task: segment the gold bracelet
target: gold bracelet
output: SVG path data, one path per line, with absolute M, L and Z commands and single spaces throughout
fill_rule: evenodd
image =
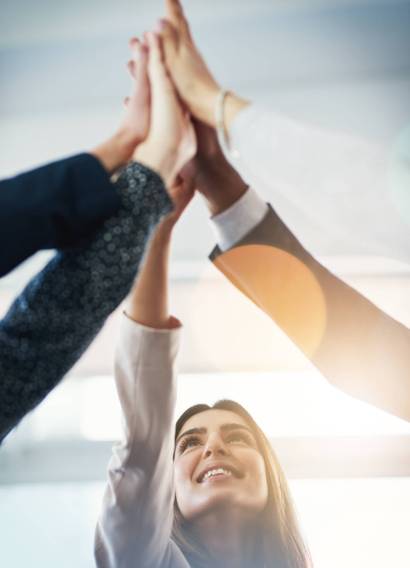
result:
M 221 89 L 218 94 L 215 105 L 215 116 L 216 130 L 219 143 L 222 149 L 229 149 L 229 141 L 227 137 L 225 126 L 224 116 L 225 104 L 226 96 L 230 93 L 227 90 Z

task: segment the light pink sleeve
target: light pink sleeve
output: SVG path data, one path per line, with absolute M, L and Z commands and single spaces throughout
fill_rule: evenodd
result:
M 173 457 L 173 418 L 176 390 L 174 365 L 180 338 L 180 328 L 169 330 L 155 330 L 136 323 L 124 316 L 116 355 L 115 380 L 124 416 L 124 440 L 114 448 L 108 471 L 108 481 L 104 497 L 102 510 L 96 530 L 95 553 L 98 568 L 141 567 L 158 567 L 171 565 L 171 556 L 182 556 L 170 540 L 174 494 L 172 461 Z M 188 566 L 184 562 L 175 566 Z

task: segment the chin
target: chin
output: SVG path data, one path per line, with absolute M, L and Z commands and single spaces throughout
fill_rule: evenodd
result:
M 256 513 L 255 508 L 246 503 L 239 498 L 237 491 L 222 488 L 218 488 L 199 503 L 192 517 L 201 517 L 201 516 L 219 512 L 226 512 L 230 510 L 248 514 L 251 512 Z

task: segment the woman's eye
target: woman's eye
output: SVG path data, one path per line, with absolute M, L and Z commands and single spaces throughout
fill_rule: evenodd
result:
M 235 433 L 233 433 L 229 435 L 227 439 L 227 443 L 241 443 L 250 444 L 251 442 L 249 438 L 246 434 L 239 432 Z
M 195 436 L 190 436 L 192 437 L 187 437 L 183 439 L 179 445 L 179 452 L 182 453 L 186 450 L 197 446 L 201 444 L 201 442 L 200 438 Z

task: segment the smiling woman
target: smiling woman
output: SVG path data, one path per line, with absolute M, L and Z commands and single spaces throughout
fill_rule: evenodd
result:
M 209 555 L 209 550 L 219 550 L 219 564 L 227 566 L 272 566 L 304 568 L 310 565 L 309 555 L 301 537 L 284 473 L 266 436 L 246 410 L 239 404 L 230 400 L 221 400 L 211 406 L 200 404 L 188 408 L 177 421 L 175 435 L 175 450 L 174 467 L 176 494 L 174 507 L 173 538 L 193 566 L 217 566 L 217 559 Z
M 245 409 L 233 401 L 221 401 L 212 408 L 205 405 L 197 405 L 188 409 L 177 422 L 175 435 L 173 425 L 176 388 L 175 360 L 180 338 L 180 322 L 169 315 L 167 283 L 170 242 L 173 227 L 193 196 L 189 181 L 177 180 L 170 190 L 175 210 L 161 221 L 152 238 L 145 257 L 145 261 L 130 296 L 122 327 L 116 355 L 116 384 L 125 420 L 124 440 L 115 450 L 109 468 L 109 478 L 96 534 L 95 556 L 98 568 L 132 568 L 139 566 L 146 568 L 250 568 L 309 568 L 311 563 L 301 538 L 283 472 L 265 436 Z

